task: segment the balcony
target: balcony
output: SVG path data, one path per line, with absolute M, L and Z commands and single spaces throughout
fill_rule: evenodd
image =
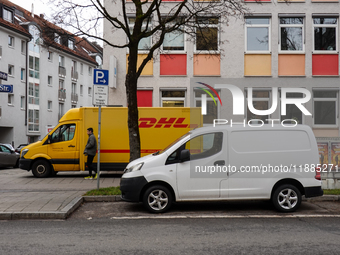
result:
M 60 66 L 59 67 L 59 76 L 64 77 L 66 76 L 66 69 L 64 67 Z
M 66 89 L 59 89 L 58 91 L 58 95 L 59 101 L 65 102 L 66 96 Z
M 76 71 L 71 70 L 71 78 L 73 81 L 77 81 L 78 79 L 78 72 Z
M 71 93 L 71 103 L 76 104 L 78 101 L 78 94 L 74 93 Z

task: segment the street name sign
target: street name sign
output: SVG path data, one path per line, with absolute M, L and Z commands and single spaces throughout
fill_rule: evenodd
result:
M 9 93 L 13 93 L 13 85 L 8 85 L 0 84 L 0 92 Z
M 0 79 L 6 80 L 7 81 L 8 74 L 0 71 Z

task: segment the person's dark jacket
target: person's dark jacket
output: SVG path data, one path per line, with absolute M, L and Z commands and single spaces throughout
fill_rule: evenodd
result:
M 94 156 L 96 155 L 97 147 L 97 142 L 95 137 L 92 133 L 91 136 L 90 134 L 85 148 L 84 153 L 88 155 Z

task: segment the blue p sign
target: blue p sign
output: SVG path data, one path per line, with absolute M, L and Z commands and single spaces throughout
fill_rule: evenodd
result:
M 109 83 L 109 71 L 107 70 L 98 69 L 94 69 L 94 85 L 108 85 Z

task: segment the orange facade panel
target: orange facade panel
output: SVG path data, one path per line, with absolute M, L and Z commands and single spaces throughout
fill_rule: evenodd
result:
M 144 68 L 141 74 L 143 76 L 149 76 L 153 75 L 153 62 L 152 60 L 148 62 Z M 147 56 L 147 54 L 138 54 L 137 67 L 139 67 L 143 61 Z M 127 54 L 126 57 L 126 72 L 128 69 L 128 58 L 129 54 Z
M 195 54 L 194 57 L 193 64 L 194 72 L 194 76 L 220 76 L 220 55 L 202 54 Z
M 304 76 L 305 74 L 305 55 L 303 54 L 279 54 L 278 59 L 278 75 L 281 76 Z
M 247 76 L 271 76 L 271 54 L 248 54 L 244 55 L 244 75 Z

